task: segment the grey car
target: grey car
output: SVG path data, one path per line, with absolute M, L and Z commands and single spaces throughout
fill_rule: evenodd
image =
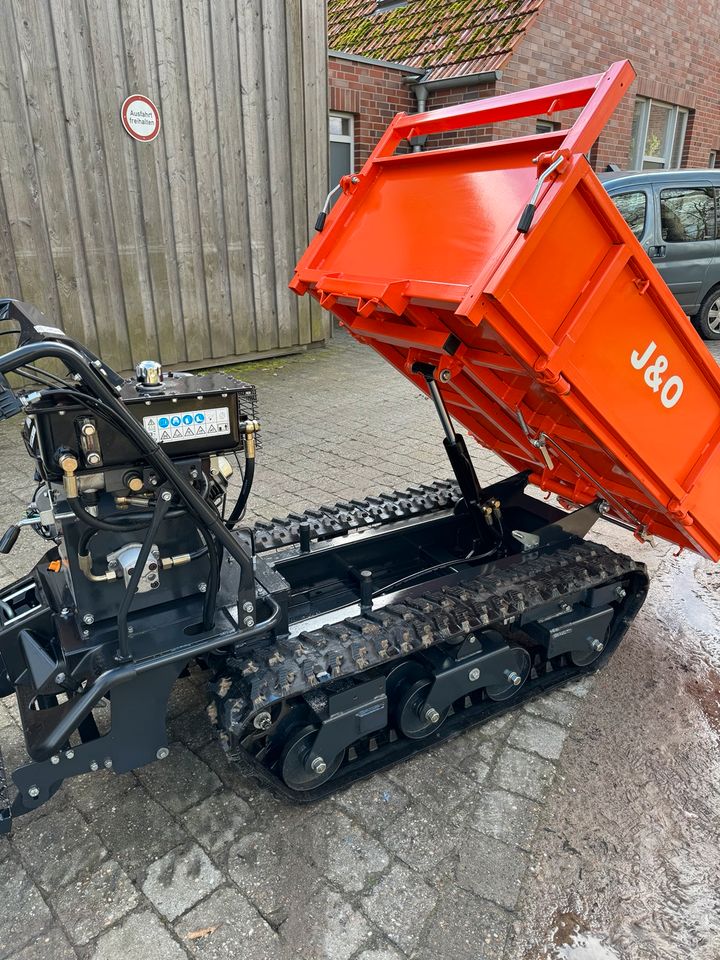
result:
M 720 169 L 692 169 L 602 173 L 600 178 L 609 194 L 656 266 L 661 275 L 685 312 L 705 339 L 720 340 Z

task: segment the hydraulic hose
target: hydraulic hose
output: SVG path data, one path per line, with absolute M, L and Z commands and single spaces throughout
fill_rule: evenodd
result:
M 254 455 L 251 457 L 247 457 L 243 481 L 239 495 L 234 507 L 227 521 L 227 527 L 231 530 L 241 518 L 243 514 L 249 498 L 253 483 L 255 468 L 255 460 Z
M 129 610 L 141 577 L 143 573 L 157 532 L 170 506 L 172 495 L 168 487 L 163 487 L 159 494 L 152 521 L 148 529 L 128 583 L 127 588 L 117 614 L 118 636 L 118 661 L 125 661 L 131 658 L 127 620 Z
M 214 623 L 218 590 L 219 590 L 221 557 L 214 539 L 210 533 L 202 527 L 198 527 L 198 532 L 204 542 L 209 561 L 209 576 L 204 598 L 203 611 L 203 628 L 207 630 L 211 629 Z

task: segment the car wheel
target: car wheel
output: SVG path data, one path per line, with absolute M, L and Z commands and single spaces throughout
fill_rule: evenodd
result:
M 699 312 L 695 318 L 695 324 L 702 337 L 707 340 L 720 340 L 720 286 L 711 291 L 705 298 L 702 304 Z

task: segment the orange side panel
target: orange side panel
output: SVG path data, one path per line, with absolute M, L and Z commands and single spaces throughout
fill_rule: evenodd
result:
M 452 415 L 486 446 L 498 452 L 515 470 L 531 469 L 533 482 L 580 505 L 601 496 L 614 514 L 645 536 L 655 533 L 716 560 L 720 558 L 720 378 L 716 364 L 593 173 L 584 156 L 635 75 L 626 60 L 612 66 L 605 74 L 419 115 L 397 116 L 358 176 L 343 180 L 343 195 L 299 263 L 291 286 L 299 293 L 309 292 L 336 314 L 354 336 L 373 347 L 422 390 L 426 382 L 410 370 L 417 359 L 435 364 L 439 387 Z M 534 137 L 405 155 L 394 155 L 402 138 L 582 106 L 583 110 L 571 129 Z M 537 184 L 535 211 L 528 231 L 518 230 L 518 222 Z

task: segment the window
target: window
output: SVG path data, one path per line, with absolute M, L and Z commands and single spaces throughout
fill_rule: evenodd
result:
M 712 187 L 688 187 L 662 190 L 660 195 L 662 239 L 670 243 L 677 242 L 692 242 L 713 239 L 715 235 L 715 205 Z
M 558 121 L 554 121 L 543 119 L 536 119 L 536 134 L 542 134 L 556 131 L 560 129 L 560 124 Z
M 631 165 L 633 169 L 650 169 L 679 168 L 681 163 L 689 113 L 687 109 L 653 100 L 636 97 L 631 138 Z
M 330 163 L 330 189 L 336 187 L 342 176 L 352 173 L 354 169 L 354 152 L 353 119 L 352 115 L 336 113 L 331 113 L 329 117 Z
M 645 228 L 647 208 L 647 195 L 641 191 L 636 191 L 617 195 L 612 197 L 613 202 L 637 238 L 641 239 Z

